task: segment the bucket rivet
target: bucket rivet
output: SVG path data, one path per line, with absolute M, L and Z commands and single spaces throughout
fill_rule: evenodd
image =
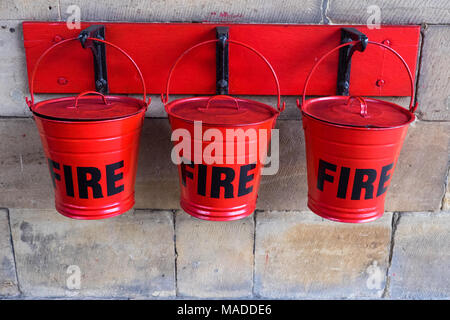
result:
M 391 45 L 391 41 L 387 39 L 385 40 L 384 41 L 383 39 L 382 44 L 389 46 Z
M 61 85 L 65 85 L 69 82 L 68 81 L 67 79 L 63 77 L 59 77 L 57 80 L 57 83 Z
M 381 87 L 385 84 L 385 81 L 382 79 L 378 79 L 376 82 L 376 86 Z

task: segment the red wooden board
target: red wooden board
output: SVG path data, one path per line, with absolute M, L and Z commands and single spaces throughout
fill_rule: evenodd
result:
M 306 77 L 315 61 L 326 52 L 339 44 L 341 25 L 294 25 L 228 24 L 230 28 L 230 38 L 250 45 L 262 53 L 272 64 L 278 75 L 283 95 L 299 95 L 302 91 Z M 215 38 L 215 27 L 224 24 L 148 23 L 87 23 L 82 23 L 82 29 L 94 24 L 104 24 L 106 28 L 106 40 L 118 45 L 133 57 L 142 70 L 149 93 L 158 94 L 164 91 L 169 69 L 183 51 L 199 42 Z M 73 93 L 94 89 L 92 53 L 81 48 L 80 42 L 74 41 L 62 47 L 58 47 L 44 59 L 36 77 L 35 91 L 39 93 Z M 356 95 L 391 96 L 408 96 L 410 92 L 407 74 L 400 61 L 384 49 L 369 45 L 364 53 L 356 52 L 353 58 L 350 93 Z M 275 85 L 269 70 L 255 54 L 242 47 L 230 44 L 229 54 L 230 94 L 245 94 L 268 95 L 275 93 Z M 213 94 L 215 90 L 215 47 L 214 43 L 191 52 L 176 68 L 170 92 L 176 94 Z M 23 27 L 25 51 L 29 78 L 33 67 L 39 56 L 54 43 L 55 35 L 65 39 L 77 36 L 80 30 L 69 30 L 64 22 L 24 22 Z M 370 30 L 365 26 L 355 26 L 373 41 L 390 40 L 392 48 L 401 54 L 415 75 L 420 31 L 420 26 L 383 26 L 379 29 Z M 129 61 L 113 48 L 107 48 L 108 79 L 111 93 L 139 93 L 141 89 L 138 77 Z M 325 95 L 336 94 L 337 54 L 321 66 L 311 81 L 309 94 Z M 378 79 L 383 79 L 386 83 L 381 87 L 375 86 Z M 66 84 L 57 83 L 60 77 L 68 79 Z

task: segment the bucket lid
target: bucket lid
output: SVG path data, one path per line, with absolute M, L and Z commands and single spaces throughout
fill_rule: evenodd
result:
M 216 125 L 249 125 L 263 122 L 273 118 L 279 114 L 277 110 L 266 104 L 252 100 L 236 98 L 224 95 L 217 95 L 210 97 L 197 97 L 174 100 L 166 105 L 166 110 L 169 115 L 189 121 L 201 121 L 205 124 Z
M 409 123 L 414 120 L 414 114 L 398 105 L 393 103 L 371 98 L 338 96 L 325 97 L 307 100 L 302 109 L 304 113 L 314 118 L 327 122 L 339 125 L 369 128 L 386 128 L 402 126 Z
M 35 114 L 42 117 L 58 120 L 71 121 L 84 121 L 107 120 L 121 118 L 136 114 L 146 108 L 145 102 L 131 97 L 119 96 L 105 96 L 95 92 L 85 92 L 76 97 L 68 97 L 43 101 L 36 104 L 32 109 Z M 82 96 L 89 93 L 98 94 L 102 97 L 86 96 Z
M 321 62 L 333 53 L 347 46 L 353 46 L 362 41 L 352 41 L 340 45 L 331 50 L 324 55 L 317 61 L 306 79 L 302 97 L 302 102 L 301 107 L 297 99 L 297 104 L 303 113 L 317 119 L 338 125 L 366 128 L 391 128 L 405 125 L 411 122 L 415 119 L 414 113 L 417 108 L 417 103 L 414 105 L 414 79 L 407 63 L 398 52 L 386 45 L 378 42 L 368 41 L 368 44 L 379 46 L 393 53 L 402 63 L 408 74 L 411 91 L 410 98 L 409 110 L 403 108 L 393 103 L 371 98 L 365 98 L 358 96 L 334 96 L 312 99 L 306 101 L 307 88 L 312 75 L 317 69 Z

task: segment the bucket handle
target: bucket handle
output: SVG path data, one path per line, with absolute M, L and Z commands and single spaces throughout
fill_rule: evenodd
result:
M 32 108 L 34 105 L 34 82 L 37 69 L 39 65 L 43 59 L 50 51 L 59 46 L 68 42 L 78 40 L 78 36 L 74 38 L 71 38 L 62 40 L 56 43 L 47 49 L 37 60 L 32 72 L 30 83 L 30 93 L 31 99 L 28 99 L 28 97 L 25 97 L 26 102 L 32 112 Z M 130 60 L 133 65 L 138 73 L 142 84 L 143 92 L 143 97 L 142 99 L 146 107 L 150 104 L 150 97 L 147 102 L 146 93 L 146 87 L 144 78 L 141 71 L 135 61 L 126 52 L 116 45 L 107 41 L 95 38 L 90 38 L 90 36 L 87 40 L 97 41 L 109 45 L 113 47 L 123 54 L 129 60 Z
M 361 117 L 365 118 L 367 117 L 368 109 L 365 99 L 359 96 L 349 96 L 346 103 L 347 107 L 350 107 L 352 100 L 353 99 L 355 99 L 359 101 L 360 105 L 360 113 Z
M 396 51 L 390 47 L 381 43 L 370 41 L 368 41 L 368 44 L 376 45 L 384 48 L 389 50 L 399 58 L 403 64 L 408 74 L 410 82 L 411 90 L 411 97 L 409 107 L 409 112 L 414 113 L 418 107 L 418 103 L 414 104 L 414 93 L 415 93 L 413 76 L 408 65 L 401 55 Z M 338 46 L 331 50 L 325 54 L 316 62 L 308 76 L 305 82 L 304 89 L 302 95 L 302 102 L 301 107 L 298 99 L 297 102 L 297 106 L 302 110 L 305 104 L 307 87 L 309 83 L 310 79 L 312 75 L 316 70 L 318 66 L 323 60 L 336 51 L 343 47 L 351 45 L 355 45 L 361 41 L 352 41 Z
M 101 96 L 103 101 L 106 106 L 108 103 L 106 99 L 105 95 L 102 94 L 102 93 L 94 91 L 87 91 L 80 93 L 75 99 L 74 108 L 78 108 L 78 102 L 79 98 L 85 95 L 90 94 L 96 94 Z
M 236 98 L 226 95 L 215 95 L 208 99 L 207 103 L 205 108 L 200 108 L 198 109 L 204 110 L 208 110 L 209 107 L 211 103 L 211 101 L 216 100 L 220 98 L 224 100 L 231 100 L 235 102 L 236 109 L 238 110 L 240 109 L 239 104 Z
M 266 58 L 262 54 L 252 47 L 244 43 L 238 41 L 232 40 L 227 39 L 226 42 L 242 46 L 250 50 L 263 60 L 269 68 L 274 78 L 276 84 L 277 90 L 277 108 L 278 112 L 282 112 L 285 108 L 285 102 L 281 103 L 281 97 L 279 81 L 277 76 L 272 66 Z M 208 40 L 197 44 L 188 49 L 181 54 L 177 59 L 169 71 L 169 75 L 167 80 L 166 89 L 166 93 L 161 93 L 161 99 L 164 105 L 168 104 L 169 98 L 169 91 L 170 83 L 174 69 L 178 64 L 182 58 L 194 49 L 204 45 L 221 41 L 220 39 L 215 39 L 213 40 Z

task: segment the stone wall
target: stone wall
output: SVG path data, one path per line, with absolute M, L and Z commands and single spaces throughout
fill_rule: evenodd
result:
M 3 0 L 0 6 L 0 206 L 0 298 L 86 297 L 117 298 L 313 298 L 450 298 L 450 191 L 448 187 L 450 114 L 450 3 L 445 0 L 415 1 L 363 0 L 284 0 L 280 1 L 132 0 L 115 1 L 59 0 Z M 422 34 L 417 85 L 418 119 L 410 127 L 387 197 L 386 214 L 375 222 L 359 225 L 344 224 L 327 221 L 311 213 L 306 206 L 306 165 L 303 134 L 294 96 L 287 98 L 287 113 L 276 123 L 280 131 L 280 169 L 277 175 L 263 177 L 259 194 L 258 209 L 252 216 L 239 221 L 215 223 L 194 219 L 180 210 L 177 169 L 170 161 L 170 128 L 157 96 L 144 123 L 136 185 L 136 208 L 120 217 L 99 221 L 74 221 L 57 214 L 53 206 L 53 190 L 38 134 L 24 100 L 28 88 L 21 25 L 24 20 L 65 21 L 70 4 L 80 6 L 82 21 L 186 22 L 217 21 L 249 23 L 364 24 L 370 19 L 369 6 L 377 5 L 381 10 L 381 22 L 385 24 L 421 24 Z M 78 266 L 81 277 L 81 289 L 70 289 L 71 266 Z M 397 99 L 404 104 L 408 99 Z

